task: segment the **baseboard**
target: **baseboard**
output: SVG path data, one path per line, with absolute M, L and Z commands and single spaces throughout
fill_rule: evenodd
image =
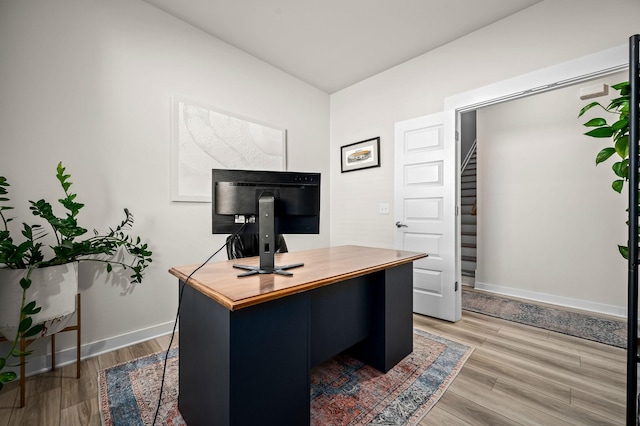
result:
M 626 307 L 617 306 L 598 303 L 579 299 L 570 298 L 548 294 L 530 291 L 495 285 L 476 281 L 475 285 L 475 289 L 491 292 L 498 294 L 556 305 L 598 313 L 624 318 L 628 317 Z
M 166 323 L 103 340 L 84 344 L 81 343 L 81 359 L 91 358 L 105 353 L 165 335 L 171 333 L 175 322 L 171 321 Z M 26 371 L 26 377 L 48 371 L 51 369 L 49 354 L 37 355 L 27 356 Z M 76 362 L 76 346 L 56 352 L 56 367 L 58 368 Z M 75 332 L 67 332 L 74 335 L 75 340 Z M 18 374 L 17 369 L 12 369 Z

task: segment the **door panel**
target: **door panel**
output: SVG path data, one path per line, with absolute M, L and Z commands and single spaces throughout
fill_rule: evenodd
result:
M 436 293 L 434 294 L 442 293 L 442 289 L 443 285 L 442 280 L 442 273 L 438 271 L 434 271 L 425 269 L 417 268 L 414 272 L 414 287 L 419 290 L 426 292 Z
M 455 137 L 455 113 L 451 111 L 395 123 L 395 193 L 396 249 L 428 253 L 428 257 L 414 262 L 414 287 L 413 302 L 414 312 L 452 321 L 460 320 L 461 313 L 461 298 L 458 290 L 459 268 L 456 227 L 457 182 L 458 164 Z

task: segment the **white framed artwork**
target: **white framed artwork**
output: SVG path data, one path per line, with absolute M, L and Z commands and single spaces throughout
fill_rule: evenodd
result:
M 222 110 L 202 105 L 175 97 L 172 101 L 173 119 L 171 197 L 171 201 L 211 202 L 211 169 L 216 168 L 286 171 L 286 130 L 227 112 Z

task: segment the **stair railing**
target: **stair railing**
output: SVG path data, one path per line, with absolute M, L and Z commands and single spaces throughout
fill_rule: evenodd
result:
M 475 153 L 477 144 L 477 139 L 474 139 L 474 141 L 471 146 L 461 165 L 461 173 L 464 171 L 473 155 Z

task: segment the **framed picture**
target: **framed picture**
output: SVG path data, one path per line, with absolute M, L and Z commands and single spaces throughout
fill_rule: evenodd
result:
M 176 98 L 172 103 L 173 115 L 171 195 L 171 201 L 211 202 L 211 169 L 216 168 L 286 171 L 286 130 L 217 109 Z
M 347 145 L 341 147 L 341 169 L 342 173 L 374 167 L 380 167 L 380 161 L 379 155 L 380 145 L 380 137 L 378 137 Z

